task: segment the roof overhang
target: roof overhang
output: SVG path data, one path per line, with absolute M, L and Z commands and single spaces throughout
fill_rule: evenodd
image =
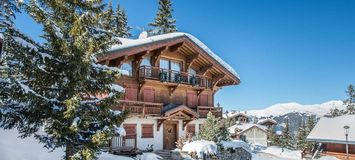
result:
M 161 49 L 165 47 L 170 47 L 178 44 L 182 44 L 187 45 L 195 51 L 199 53 L 198 57 L 206 60 L 220 71 L 224 73 L 233 83 L 226 85 L 237 85 L 240 83 L 240 79 L 239 75 L 235 72 L 233 68 L 212 52 L 209 48 L 196 38 L 194 36 L 184 33 L 170 33 L 172 34 L 158 35 L 161 37 L 150 40 L 151 37 L 142 40 L 140 39 L 136 40 L 126 39 L 120 39 L 123 45 L 118 45 L 114 46 L 103 56 L 99 57 L 99 61 L 103 61 L 115 59 L 124 56 L 129 56 L 146 52 L 153 52 L 157 50 Z M 138 41 L 141 43 L 134 43 Z

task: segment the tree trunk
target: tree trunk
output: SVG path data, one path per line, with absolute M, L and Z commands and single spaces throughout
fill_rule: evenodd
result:
M 65 158 L 65 160 L 70 160 L 70 159 L 74 154 L 74 150 L 73 152 L 74 147 L 72 143 L 68 142 L 66 142 Z

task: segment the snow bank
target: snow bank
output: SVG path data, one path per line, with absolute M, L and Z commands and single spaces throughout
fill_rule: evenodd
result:
M 182 151 L 185 152 L 191 153 L 195 152 L 199 158 L 202 158 L 203 156 L 203 154 L 216 154 L 217 152 L 217 146 L 214 142 L 210 141 L 201 140 L 199 141 L 195 141 L 188 143 L 187 143 L 183 146 Z
M 331 156 L 324 156 L 318 159 L 319 160 L 340 160 L 338 158 Z
M 64 149 L 58 149 L 52 152 L 45 148 L 43 148 L 43 144 L 38 143 L 38 140 L 34 139 L 33 137 L 29 137 L 25 139 L 18 138 L 18 132 L 15 130 L 5 130 L 0 128 L 0 159 L 3 160 L 61 160 L 64 155 Z M 97 158 L 100 160 L 135 160 L 128 157 L 114 155 L 104 152 Z
M 141 155 L 137 155 L 136 159 L 137 158 L 139 160 L 160 160 L 164 159 L 160 156 L 153 153 L 144 153 Z
M 290 150 L 285 148 L 283 152 L 282 149 L 282 148 L 275 146 L 271 146 L 266 149 L 261 151 L 261 152 L 266 153 L 273 155 L 277 157 L 284 158 L 291 160 L 300 160 L 301 158 L 301 151 L 299 150 Z
M 221 144 L 224 149 L 230 148 L 233 149 L 242 148 L 248 152 L 252 154 L 251 148 L 250 147 L 246 142 L 239 140 L 233 140 L 231 141 L 222 141 Z

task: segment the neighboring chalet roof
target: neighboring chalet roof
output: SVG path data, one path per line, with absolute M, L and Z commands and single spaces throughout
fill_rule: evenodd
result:
M 228 129 L 231 134 L 235 134 L 236 129 L 238 129 L 241 131 L 236 133 L 240 134 L 254 127 L 255 127 L 265 132 L 267 132 L 267 127 L 262 125 L 251 123 L 247 123 L 243 124 L 237 124 L 230 127 Z
M 270 124 L 276 125 L 277 123 L 274 119 L 268 118 L 264 119 L 261 119 L 256 123 L 262 125 L 268 123 L 272 123 Z
M 187 33 L 177 32 L 175 33 L 171 33 L 160 35 L 152 36 L 147 38 L 137 39 L 133 39 L 119 38 L 122 44 L 115 45 L 111 47 L 108 52 L 104 56 L 99 58 L 99 61 L 102 61 L 114 59 L 120 57 L 124 55 L 132 55 L 140 53 L 145 51 L 149 51 L 156 50 L 164 46 L 171 46 L 180 44 L 189 45 L 189 48 L 184 49 L 194 52 L 201 53 L 199 56 L 207 58 L 207 61 L 210 61 L 209 64 L 217 64 L 223 71 L 229 77 L 233 79 L 233 84 L 240 84 L 240 77 L 236 71 L 228 64 L 224 61 L 212 51 L 203 43 L 195 37 Z M 131 50 L 134 49 L 134 51 Z
M 246 113 L 242 112 L 233 112 L 235 113 L 230 113 L 226 114 L 226 117 L 229 118 L 241 116 L 248 118 L 249 117 Z
M 349 133 L 348 140 L 349 144 L 355 144 L 355 115 L 345 115 L 331 118 L 327 117 L 322 117 L 315 126 L 311 132 L 307 137 L 307 140 L 312 141 L 326 143 L 336 143 L 345 144 L 346 142 L 345 136 L 344 129 L 343 127 L 347 125 L 351 128 L 349 128 Z

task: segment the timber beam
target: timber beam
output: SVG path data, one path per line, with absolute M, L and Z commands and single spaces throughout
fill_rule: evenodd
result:
M 136 54 L 135 55 L 134 60 L 135 70 L 138 71 L 139 69 L 139 67 L 144 57 L 145 56 L 149 54 L 151 52 L 149 51 L 143 51 L 143 52 Z
M 200 74 L 205 76 L 208 71 L 209 70 L 214 66 L 210 64 L 205 66 L 204 66 L 200 68 L 199 74 Z
M 186 58 L 186 67 L 185 68 L 187 72 L 188 69 L 188 67 L 189 69 L 194 62 L 199 56 L 198 52 L 197 54 L 195 54 Z
M 169 48 L 166 46 L 159 48 L 151 52 L 153 52 L 153 55 L 151 59 L 152 63 L 152 66 L 158 66 L 158 63 L 162 53 L 163 53 Z
M 178 43 L 169 47 L 169 49 L 171 52 L 175 52 L 179 50 L 183 45 L 185 43 L 182 42 L 180 43 Z
M 226 76 L 222 74 L 220 74 L 215 76 L 212 78 L 212 88 L 215 88 L 220 81 Z

